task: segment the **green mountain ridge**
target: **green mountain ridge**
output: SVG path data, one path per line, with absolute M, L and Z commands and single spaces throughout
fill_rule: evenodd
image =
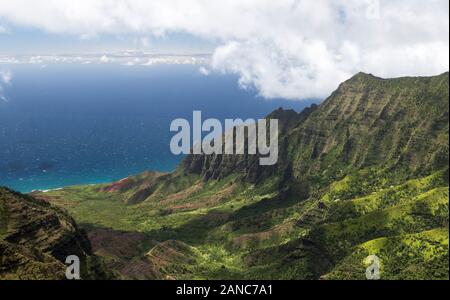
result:
M 301 112 L 279 109 L 266 117 L 280 119 L 279 162 L 273 166 L 260 166 L 258 155 L 188 155 L 173 174 L 147 172 L 111 184 L 69 187 L 56 191 L 32 193 L 33 198 L 45 200 L 68 211 L 87 232 L 94 252 L 104 260 L 105 264 L 118 278 L 137 279 L 364 279 L 366 266 L 364 259 L 370 255 L 376 255 L 381 259 L 381 279 L 448 279 L 448 188 L 449 72 L 438 76 L 383 79 L 361 72 L 340 85 L 336 91 L 320 105 L 314 105 Z

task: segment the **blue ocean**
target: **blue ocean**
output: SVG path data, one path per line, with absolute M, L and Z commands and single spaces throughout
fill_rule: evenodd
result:
M 146 170 L 173 171 L 183 157 L 173 155 L 168 145 L 173 134 L 169 130 L 171 121 L 176 118 L 192 119 L 192 110 L 201 110 L 204 118 L 213 117 L 222 120 L 226 118 L 261 118 L 278 107 L 291 108 L 299 111 L 312 102 L 297 102 L 280 99 L 268 100 L 258 97 L 256 91 L 239 89 L 236 76 L 219 74 L 203 75 L 199 72 L 199 66 L 189 65 L 162 65 L 149 67 L 141 66 L 54 64 L 43 68 L 38 65 L 21 65 L 7 66 L 13 75 L 12 83 L 6 90 L 9 102 L 0 102 L 0 184 L 22 192 L 51 189 L 72 185 L 111 182 Z

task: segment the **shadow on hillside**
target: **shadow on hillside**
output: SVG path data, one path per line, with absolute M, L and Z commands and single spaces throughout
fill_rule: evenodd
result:
M 163 241 L 169 239 L 175 239 L 183 241 L 194 246 L 208 241 L 209 234 L 213 231 L 228 223 L 249 224 L 257 222 L 255 216 L 261 217 L 265 214 L 275 210 L 288 208 L 297 204 L 302 200 L 292 197 L 277 196 L 273 198 L 267 198 L 255 203 L 243 207 L 234 212 L 227 212 L 212 210 L 204 215 L 194 218 L 181 226 L 176 228 L 163 228 L 146 232 L 150 237 L 156 240 Z M 225 231 L 222 238 L 214 236 L 214 242 L 225 242 L 227 237 Z M 267 224 L 262 221 L 261 226 L 255 227 L 255 232 L 266 229 Z M 233 232 L 238 228 L 231 227 Z

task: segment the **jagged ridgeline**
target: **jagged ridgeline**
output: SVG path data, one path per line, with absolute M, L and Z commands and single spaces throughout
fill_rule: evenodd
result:
M 70 187 L 61 190 L 34 194 L 68 210 L 87 232 L 94 252 L 105 259 L 107 267 L 122 278 L 233 279 L 366 279 L 367 257 L 373 255 L 380 257 L 381 279 L 447 279 L 449 275 L 448 252 L 448 189 L 449 73 L 438 76 L 384 79 L 360 73 L 339 86 L 337 90 L 321 104 L 312 106 L 300 113 L 278 109 L 266 118 L 279 118 L 279 160 L 275 166 L 260 166 L 257 155 L 188 155 L 175 172 L 168 174 L 148 172 L 107 185 Z
M 313 106 L 299 114 L 292 111 L 277 110 L 266 118 L 279 118 L 281 130 L 279 163 L 273 168 L 260 166 L 255 156 L 191 156 L 186 159 L 183 166 L 189 172 L 201 174 L 205 178 L 221 179 L 233 173 L 240 172 L 250 181 L 258 182 L 275 175 L 287 179 L 295 179 L 311 181 L 312 178 L 327 184 L 331 180 L 339 178 L 348 171 L 372 166 L 403 169 L 407 176 L 423 174 L 445 167 L 448 161 L 448 73 L 436 77 L 422 78 L 404 78 L 385 80 L 368 74 L 360 73 L 344 83 L 325 101 L 319 106 Z

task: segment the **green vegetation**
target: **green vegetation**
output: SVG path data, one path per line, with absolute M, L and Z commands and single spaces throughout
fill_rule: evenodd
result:
M 66 257 L 70 255 L 76 255 L 80 258 L 82 278 L 87 279 L 91 278 L 104 279 L 112 278 L 112 274 L 105 269 L 101 260 L 92 253 L 87 236 L 77 228 L 72 218 L 57 208 L 45 201 L 11 191 L 5 188 L 0 187 L 0 269 L 0 279 L 64 279 L 66 267 L 65 262 Z
M 6 199 L 3 198 L 5 197 L 1 197 L 0 200 L 0 238 L 4 238 L 3 237 L 7 232 L 7 226 L 8 218 L 5 203 L 4 203 Z
M 350 255 L 346 257 L 328 274 L 325 277 L 329 279 L 364 279 L 365 270 L 364 259 L 370 255 L 377 255 L 380 259 L 381 273 L 381 277 L 385 279 L 400 280 L 417 280 L 434 278 L 443 279 L 448 279 L 448 272 L 449 268 L 448 259 L 449 235 L 448 228 L 440 228 L 415 234 L 376 239 L 357 246 Z
M 88 233 L 94 250 L 121 278 L 182 279 L 364 279 L 366 266 L 364 262 L 369 255 L 379 255 L 382 265 L 382 279 L 448 279 L 448 206 L 449 192 L 448 149 L 448 74 L 426 78 L 403 78 L 387 80 L 360 73 L 342 85 L 321 105 L 312 107 L 299 114 L 280 109 L 268 116 L 280 119 L 280 152 L 278 164 L 272 167 L 259 167 L 257 156 L 248 155 L 228 156 L 214 155 L 188 156 L 176 171 L 170 174 L 148 172 L 108 185 L 78 186 L 33 195 L 67 210 Z

